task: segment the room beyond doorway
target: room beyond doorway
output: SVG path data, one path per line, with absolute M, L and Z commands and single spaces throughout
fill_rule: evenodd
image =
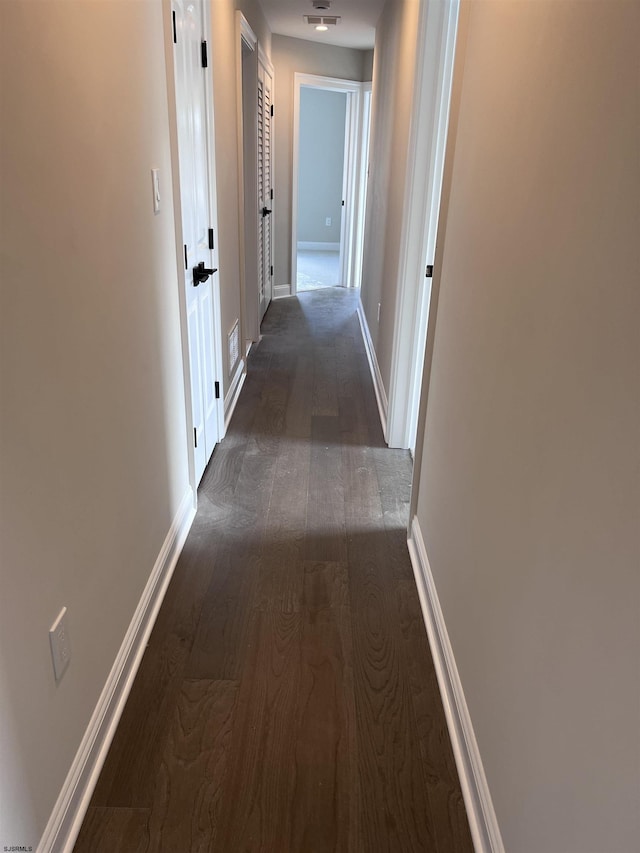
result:
M 362 154 L 362 139 L 368 137 L 369 127 L 363 120 L 362 101 L 365 84 L 354 81 L 297 73 L 294 77 L 294 88 L 291 294 L 306 290 L 335 286 L 359 287 L 360 283 L 364 205 L 362 188 L 366 178 L 366 168 Z
M 304 85 L 300 92 L 298 180 L 297 257 L 297 290 L 317 289 L 342 284 L 342 271 L 340 262 L 343 234 L 345 140 L 348 94 Z
M 340 251 L 326 251 L 303 249 L 298 248 L 297 256 L 298 260 L 297 269 L 297 290 L 300 292 L 338 286 L 340 285 Z

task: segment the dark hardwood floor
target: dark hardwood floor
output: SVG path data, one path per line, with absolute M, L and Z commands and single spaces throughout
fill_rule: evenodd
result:
M 248 376 L 227 436 L 216 449 L 199 490 L 199 511 L 169 588 L 74 850 L 110 853 L 120 851 L 314 853 L 329 851 L 473 851 L 472 844 L 406 544 L 411 472 L 410 454 L 385 447 L 356 312 L 356 293 L 331 288 L 272 304 L 264 321 L 262 340 L 250 355 Z

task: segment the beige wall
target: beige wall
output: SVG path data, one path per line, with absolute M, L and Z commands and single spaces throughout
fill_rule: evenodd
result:
M 269 57 L 271 56 L 271 45 L 272 35 L 267 22 L 260 6 L 258 0 L 235 0 L 236 9 L 241 10 L 249 23 L 262 48 Z M 213 0 L 213 10 L 216 6 L 222 0 Z
M 364 252 L 361 298 L 385 388 L 388 395 L 397 295 L 397 275 L 399 263 L 404 196 L 406 183 L 407 151 L 414 83 L 419 5 L 415 0 L 389 0 L 378 23 L 373 68 L 373 85 L 369 177 L 365 223 Z M 378 324 L 378 302 L 381 306 Z
M 425 436 L 419 438 L 417 512 L 505 844 L 513 853 L 632 853 L 640 837 L 640 676 L 640 553 L 638 528 L 640 435 L 639 366 L 640 269 L 638 247 L 640 216 L 638 53 L 640 7 L 635 2 L 538 2 L 478 2 L 470 4 L 468 35 L 459 102 L 453 162 L 449 159 L 447 184 L 448 206 L 440 237 L 434 284 L 439 293 Z
M 228 358 L 227 335 L 241 314 L 241 275 L 240 234 L 244 227 L 239 197 L 238 110 L 242 108 L 242 93 L 238 85 L 237 64 L 240 47 L 236 29 L 236 10 L 242 11 L 258 39 L 266 55 L 270 57 L 271 35 L 260 8 L 255 0 L 212 0 L 211 10 L 212 40 L 212 72 L 214 84 L 215 141 L 220 264 L 221 320 L 223 335 L 224 378 L 223 387 L 226 393 L 230 382 Z
M 234 0 L 213 0 L 211 7 L 212 70 L 214 94 L 215 147 L 218 213 L 219 276 L 221 301 L 221 316 L 224 371 L 223 392 L 228 391 L 230 381 L 227 337 L 228 333 L 240 317 L 241 307 L 240 274 L 240 218 L 238 180 L 239 161 L 238 157 L 237 106 L 242 93 L 238 91 L 236 75 L 236 58 L 239 47 L 236 36 L 236 5 Z
M 274 286 L 291 284 L 292 184 L 292 168 L 294 74 L 298 72 L 349 80 L 364 81 L 363 74 L 367 72 L 366 51 L 326 45 L 278 35 L 272 35 L 272 59 L 275 71 L 274 91 L 275 95 L 274 139 L 275 153 L 274 173 L 275 189 L 274 214 L 274 237 L 275 241 Z
M 361 78 L 363 82 L 371 82 L 373 77 L 374 50 L 368 50 L 366 51 L 362 51 L 362 76 Z
M 157 2 L 11 2 L 0 2 L 2 104 L 1 203 L 1 416 L 0 747 L 0 844 L 37 845 L 169 528 L 188 489 L 185 411 L 171 181 L 162 6 Z M 58 687 L 53 678 L 47 630 L 63 605 L 67 606 L 72 660 Z M 162 213 L 153 216 L 150 167 L 161 169 Z

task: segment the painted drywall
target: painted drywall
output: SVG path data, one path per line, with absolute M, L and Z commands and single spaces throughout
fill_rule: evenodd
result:
M 378 24 L 374 57 L 369 175 L 365 221 L 363 269 L 361 298 L 385 389 L 388 396 L 397 298 L 397 277 L 400 255 L 404 198 L 407 176 L 407 154 L 415 76 L 419 4 L 410 0 L 388 0 Z
M 272 61 L 275 69 L 274 166 L 275 195 L 274 206 L 274 285 L 279 286 L 291 284 L 292 194 L 292 171 L 294 74 L 298 72 L 349 80 L 361 81 L 365 63 L 363 56 L 366 51 L 324 45 L 274 34 L 272 38 Z
M 211 7 L 212 70 L 214 93 L 215 143 L 220 264 L 221 318 L 223 334 L 223 352 L 224 366 L 223 391 L 228 390 L 233 368 L 228 359 L 227 335 L 242 314 L 241 283 L 240 233 L 244 228 L 239 199 L 238 112 L 242 110 L 242 94 L 236 72 L 239 53 L 241 49 L 236 28 L 236 10 L 242 11 L 268 57 L 271 47 L 271 34 L 256 0 L 213 0 Z
M 236 0 L 235 5 L 236 9 L 242 12 L 250 25 L 262 49 L 267 56 L 271 57 L 271 43 L 272 35 L 267 21 L 259 4 L 258 0 Z M 225 0 L 212 0 L 212 11 L 215 15 L 217 4 Z
M 300 99 L 300 146 L 298 180 L 298 241 L 335 244 L 340 242 L 345 141 L 346 93 L 334 92 L 301 86 Z M 328 216 L 332 224 L 325 224 Z
M 0 568 L 0 845 L 36 845 L 49 817 L 169 528 L 189 487 L 178 293 L 178 265 L 174 226 L 162 7 L 157 2 L 7 2 L 1 3 L 1 240 Z M 48 630 L 62 606 L 67 606 L 72 661 L 58 686 L 53 678 Z M 160 169 L 162 210 L 153 214 L 150 168 Z
M 231 379 L 227 335 L 241 315 L 240 266 L 240 210 L 238 188 L 239 169 L 237 123 L 237 111 L 241 102 L 241 94 L 238 90 L 236 74 L 236 56 L 241 46 L 237 43 L 236 22 L 236 4 L 231 0 L 216 0 L 211 5 L 211 43 L 215 133 L 215 145 L 218 217 L 219 274 L 221 301 L 221 321 L 223 337 L 223 359 L 224 363 L 223 392 L 227 392 Z
M 374 51 L 372 50 L 362 51 L 363 54 L 362 59 L 363 63 L 362 68 L 362 82 L 371 82 L 373 78 L 373 73 Z
M 640 547 L 638 535 L 640 430 L 639 369 L 640 259 L 640 118 L 637 95 L 640 7 L 634 2 L 539 2 L 533 3 L 469 3 L 466 49 L 457 55 L 456 129 L 450 141 L 434 289 L 438 289 L 426 423 L 419 437 L 417 512 L 506 849 L 520 853 L 632 853 L 640 837 L 640 673 Z

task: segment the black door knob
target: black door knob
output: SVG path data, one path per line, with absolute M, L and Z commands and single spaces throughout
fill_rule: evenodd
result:
M 197 287 L 201 283 L 207 280 L 209 276 L 217 272 L 217 268 L 205 268 L 203 260 L 197 266 L 193 267 L 193 285 Z
M 262 208 L 262 216 L 264 217 L 272 213 L 272 210 L 267 208 L 266 206 Z

